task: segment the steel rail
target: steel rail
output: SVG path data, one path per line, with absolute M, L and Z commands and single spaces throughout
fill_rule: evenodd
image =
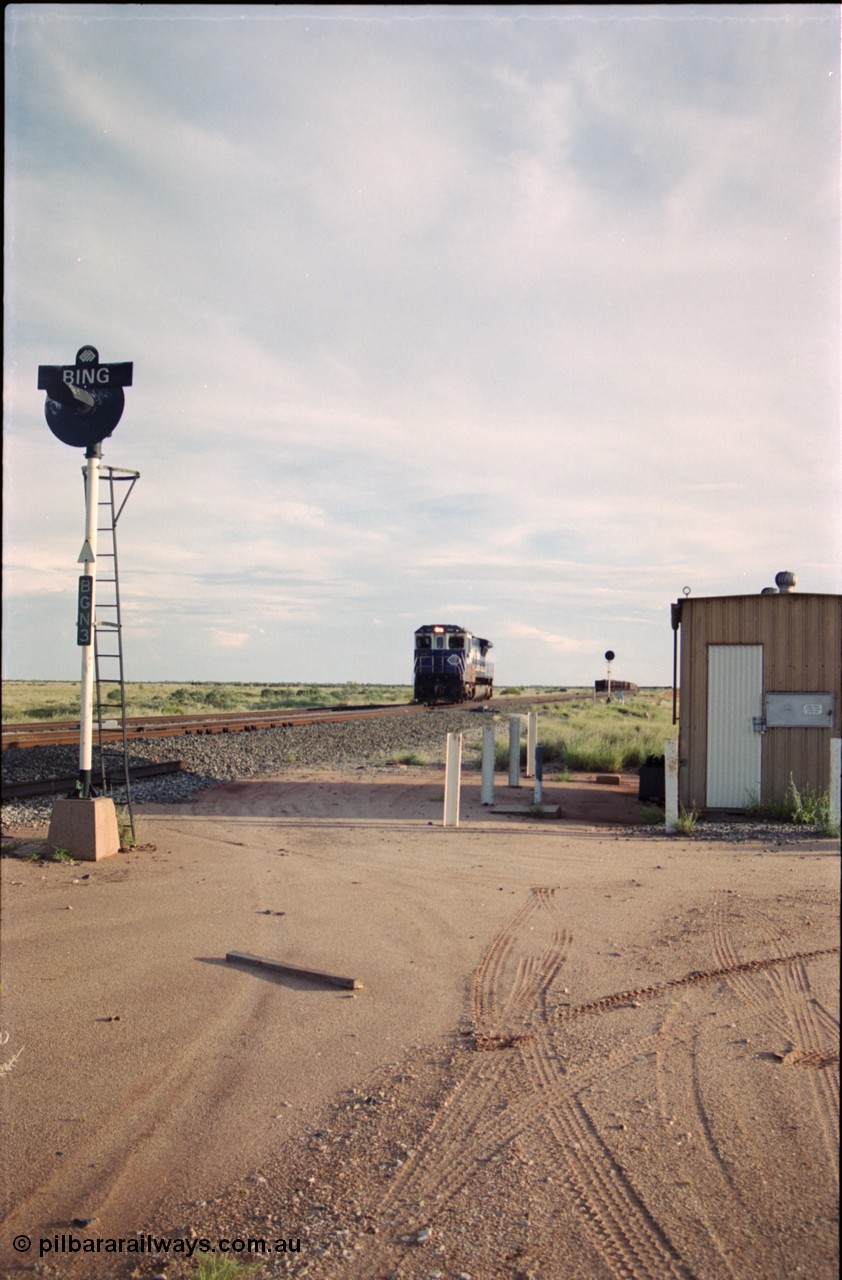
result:
M 531 705 L 581 699 L 582 692 L 502 697 L 483 702 L 443 703 L 432 705 L 414 703 L 377 706 L 319 708 L 290 710 L 189 713 L 178 717 L 160 716 L 127 717 L 126 736 L 130 739 L 244 732 L 356 721 L 387 716 L 429 714 L 460 710 L 483 713 L 513 709 L 520 705 Z M 48 722 L 7 724 L 2 726 L 2 749 L 55 745 L 73 745 L 79 742 L 79 721 L 65 720 Z M 103 728 L 102 741 L 107 742 L 122 740 L 122 730 L 117 724 L 112 728 Z
M 60 793 L 74 794 L 79 774 L 74 775 L 41 779 L 37 781 L 2 783 L 2 801 Z M 152 777 L 165 776 L 178 772 L 184 771 L 184 763 L 180 760 L 131 767 L 129 771 L 130 782 Z
M 399 705 L 377 708 L 335 708 L 263 711 L 249 711 L 188 714 L 181 716 L 161 716 L 127 717 L 126 734 L 130 739 L 240 732 L 324 723 L 334 723 L 388 715 L 424 712 L 427 708 L 415 704 Z M 50 745 L 67 745 L 79 742 L 79 721 L 55 721 L 47 723 L 29 723 L 7 724 L 2 727 L 2 748 Z M 115 723 L 113 727 L 103 727 L 102 737 L 104 741 L 116 741 L 122 737 L 122 729 Z

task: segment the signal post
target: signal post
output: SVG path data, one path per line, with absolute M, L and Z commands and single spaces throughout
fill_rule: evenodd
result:
M 79 765 L 75 796 L 54 802 L 49 829 L 48 848 L 67 850 L 74 858 L 93 861 L 118 853 L 120 844 L 113 799 L 94 795 L 92 780 L 93 726 L 93 703 L 95 678 L 96 578 L 97 531 L 99 508 L 99 475 L 103 440 L 112 434 L 124 410 L 124 387 L 132 384 L 133 363 L 101 364 L 97 349 L 88 344 L 78 350 L 73 366 L 38 366 L 38 389 L 46 391 L 45 416 L 50 430 L 65 445 L 85 448 L 85 538 L 78 560 L 82 567 L 77 596 L 77 645 L 82 649 Z

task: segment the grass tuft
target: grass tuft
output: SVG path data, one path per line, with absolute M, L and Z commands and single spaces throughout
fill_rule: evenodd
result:
M 588 772 L 636 772 L 649 755 L 663 755 L 665 740 L 673 735 L 671 701 L 661 689 L 610 704 L 596 702 L 586 694 L 572 702 L 543 705 L 538 708 L 539 737 L 543 750 L 544 768 L 566 774 Z M 495 747 L 495 768 L 503 770 L 508 766 L 508 741 L 500 738 Z M 520 764 L 525 762 L 526 745 L 521 743 Z
M 223 1255 L 205 1254 L 196 1262 L 195 1280 L 245 1280 L 249 1277 L 253 1277 L 260 1269 L 260 1262 L 244 1262 L 234 1257 Z
M 677 834 L 688 836 L 695 834 L 699 818 L 699 811 L 694 808 L 687 810 L 682 807 L 681 810 L 675 820 L 674 826 L 674 830 Z
M 409 751 L 396 752 L 389 758 L 389 762 L 393 764 L 412 766 L 423 766 L 429 764 L 429 758 L 423 753 L 416 750 L 407 750 Z
M 753 800 L 746 808 L 747 815 L 761 821 L 786 823 L 814 827 L 819 835 L 836 838 L 841 832 L 832 815 L 829 792 L 818 794 L 809 786 L 800 791 L 791 774 L 787 790 L 782 799 L 765 801 Z
M 129 810 L 127 806 L 115 806 L 115 813 L 119 840 L 121 849 L 132 848 L 136 843 L 136 839 L 132 831 L 132 825 Z
M 4 1062 L 0 1063 L 0 1077 L 9 1074 L 23 1051 L 24 1046 L 21 1046 L 11 1057 Z M 8 1042 L 10 1037 L 8 1032 L 0 1032 L 0 1047 L 4 1047 Z

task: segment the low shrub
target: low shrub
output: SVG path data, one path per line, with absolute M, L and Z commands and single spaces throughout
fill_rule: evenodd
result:
M 686 811 L 682 806 L 681 810 L 674 822 L 674 831 L 681 835 L 692 835 L 695 833 L 699 817 L 699 812 L 694 808 Z
M 419 766 L 428 765 L 429 759 L 422 753 L 415 750 L 408 750 L 410 751 L 396 752 L 390 758 L 390 762 L 394 764 L 409 766 Z
M 234 1256 L 228 1255 L 205 1254 L 196 1261 L 195 1280 L 246 1280 L 250 1277 L 254 1277 L 260 1269 L 260 1263 L 253 1261 L 242 1261 Z
M 225 685 L 212 687 L 204 696 L 203 701 L 205 705 L 220 710 L 237 710 L 241 704 L 240 696 Z
M 79 716 L 81 703 L 68 703 L 55 703 L 47 705 L 33 707 L 23 713 L 25 718 L 37 720 L 66 719 Z
M 586 772 L 637 772 L 650 755 L 663 755 L 664 741 L 674 733 L 669 704 L 660 698 L 637 697 L 622 704 L 596 703 L 584 695 L 581 701 L 538 707 L 538 737 L 543 749 L 544 765 L 569 773 Z M 501 737 L 496 744 L 495 765 L 502 770 L 508 766 L 508 740 Z M 521 764 L 525 761 L 525 746 L 521 743 Z
M 746 808 L 747 815 L 761 821 L 787 823 L 795 825 L 814 827 L 819 834 L 830 837 L 839 836 L 839 829 L 832 816 L 829 793 L 817 794 L 809 785 L 800 791 L 791 774 L 786 792 L 782 798 L 765 801 L 753 800 Z

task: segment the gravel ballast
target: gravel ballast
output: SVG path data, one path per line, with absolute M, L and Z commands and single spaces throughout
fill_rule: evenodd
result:
M 478 764 L 483 724 L 491 718 L 490 709 L 440 711 L 426 715 L 387 716 L 340 723 L 327 723 L 231 733 L 134 740 L 130 746 L 130 766 L 181 760 L 184 768 L 176 773 L 131 782 L 132 803 L 178 803 L 220 783 L 275 775 L 294 768 L 334 770 L 383 767 L 403 763 L 443 765 L 448 732 L 463 733 L 463 763 L 471 763 L 471 748 Z M 78 772 L 78 748 L 69 745 L 6 749 L 2 754 L 3 785 L 74 775 Z M 690 838 L 695 840 L 743 842 L 757 840 L 781 844 L 818 836 L 814 827 L 779 823 L 699 821 Z M 4 832 L 47 825 L 56 795 L 3 801 L 2 826 Z M 122 755 L 115 752 L 109 774 L 114 780 L 113 798 L 117 804 L 125 803 L 125 791 L 115 784 L 122 775 Z M 662 825 L 628 827 L 637 836 L 666 836 Z M 93 776 L 98 777 L 99 757 L 94 749 Z
M 223 782 L 275 775 L 291 768 L 336 769 L 385 766 L 407 756 L 416 763 L 443 764 L 448 732 L 463 732 L 463 749 L 480 743 L 483 723 L 489 712 L 455 710 L 426 715 L 386 716 L 341 723 L 315 724 L 233 733 L 133 740 L 130 746 L 130 766 L 182 760 L 182 772 L 131 782 L 132 803 L 173 803 L 189 799 L 198 792 Z M 69 745 L 6 749 L 2 756 L 3 785 L 74 775 L 78 772 L 78 748 Z M 2 805 L 3 830 L 48 823 L 55 795 L 6 801 Z M 116 803 L 125 803 L 124 790 L 115 784 L 122 775 L 122 754 L 115 753 L 109 772 L 115 783 L 113 796 Z M 94 779 L 99 775 L 99 754 L 95 749 L 93 764 Z

